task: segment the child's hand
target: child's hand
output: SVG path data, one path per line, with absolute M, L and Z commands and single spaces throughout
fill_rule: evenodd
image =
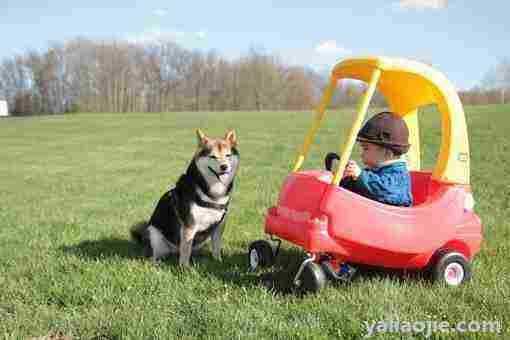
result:
M 359 167 L 355 161 L 350 160 L 348 163 L 344 172 L 344 176 L 348 177 L 352 177 L 355 180 L 357 180 L 361 172 L 361 168 Z

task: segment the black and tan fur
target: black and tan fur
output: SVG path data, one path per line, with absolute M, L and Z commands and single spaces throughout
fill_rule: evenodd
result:
M 144 245 L 144 252 L 146 256 L 158 260 L 170 254 L 179 254 L 179 265 L 189 265 L 192 250 L 200 248 L 209 237 L 211 238 L 213 255 L 216 259 L 221 260 L 221 240 L 226 220 L 234 179 L 239 165 L 239 154 L 237 150 L 237 141 L 234 131 L 229 131 L 223 139 L 214 139 L 208 137 L 197 129 L 198 148 L 185 174 L 181 175 L 174 188 L 165 193 L 159 201 L 148 223 L 140 223 L 131 229 L 132 237 Z

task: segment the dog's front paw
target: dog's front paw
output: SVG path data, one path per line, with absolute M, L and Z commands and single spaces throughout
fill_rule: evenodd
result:
M 221 249 L 214 247 L 213 248 L 212 255 L 214 259 L 220 262 L 222 262 Z

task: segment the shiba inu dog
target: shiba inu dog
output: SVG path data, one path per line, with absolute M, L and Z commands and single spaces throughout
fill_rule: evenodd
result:
M 144 255 L 157 260 L 173 253 L 179 255 L 179 264 L 185 266 L 189 264 L 192 251 L 200 248 L 210 236 L 212 243 L 212 252 L 215 259 L 221 260 L 221 240 L 228 212 L 234 180 L 239 164 L 239 153 L 237 149 L 237 139 L 234 131 L 229 131 L 223 139 L 215 139 L 207 137 L 199 128 L 197 131 L 198 147 L 185 174 L 181 175 L 174 188 L 165 193 L 159 201 L 148 223 L 139 223 L 131 228 L 132 237 L 144 246 Z

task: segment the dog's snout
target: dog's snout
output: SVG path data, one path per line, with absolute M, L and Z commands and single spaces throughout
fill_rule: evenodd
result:
M 220 170 L 222 171 L 226 171 L 228 170 L 228 166 L 227 164 L 224 164 L 220 165 Z

